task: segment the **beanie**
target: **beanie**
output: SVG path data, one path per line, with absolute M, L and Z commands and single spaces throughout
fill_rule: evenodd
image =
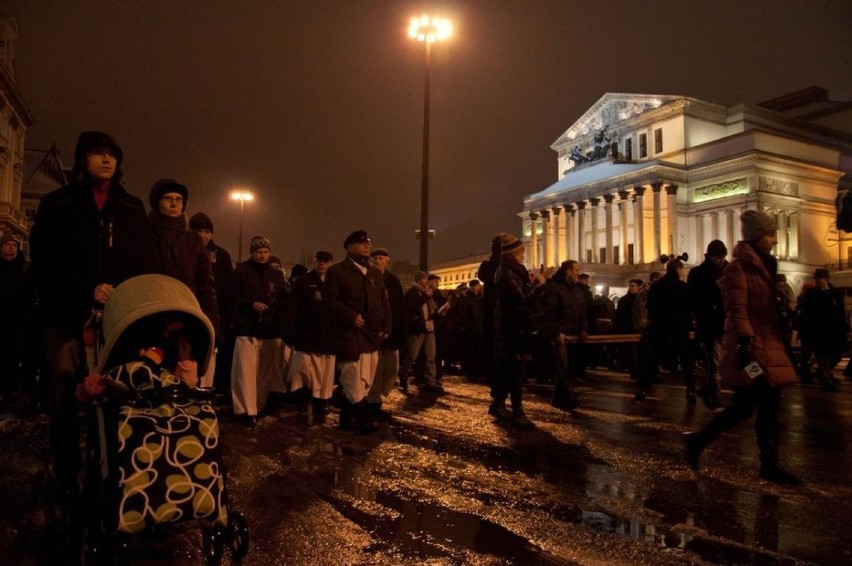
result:
M 708 245 L 706 251 L 706 255 L 713 257 L 722 257 L 727 256 L 728 252 L 727 248 L 723 242 L 719 240 L 712 240 Z
M 420 281 L 425 280 L 428 278 L 428 274 L 422 270 L 418 270 L 414 272 L 413 277 L 414 281 L 416 282 Z
M 74 160 L 74 165 L 71 173 L 72 178 L 85 171 L 85 158 L 90 151 L 98 147 L 106 147 L 114 151 L 117 163 L 116 166 L 116 171 L 113 178 L 117 180 L 121 178 L 120 168 L 123 160 L 123 151 L 112 136 L 103 132 L 93 131 L 84 131 L 79 134 L 75 149 Z
M 744 241 L 754 241 L 766 234 L 777 231 L 778 227 L 775 219 L 765 213 L 754 210 L 748 210 L 741 215 L 741 221 L 742 237 Z
M 202 212 L 198 212 L 192 216 L 189 222 L 189 226 L 191 230 L 207 230 L 213 233 L 213 224 L 211 219 L 207 215 Z
M 508 233 L 501 233 L 499 237 L 501 246 L 501 252 L 503 255 L 514 254 L 515 250 L 522 246 L 523 246 L 523 242 L 513 235 Z
M 181 211 L 184 212 L 188 201 L 188 191 L 186 186 L 179 183 L 173 179 L 160 179 L 153 184 L 149 194 L 149 202 L 153 210 L 159 210 L 159 202 L 163 195 L 170 193 L 177 193 L 181 195 L 183 199 L 183 206 Z
M 251 240 L 249 248 L 249 252 L 253 252 L 261 248 L 271 249 L 271 243 L 269 239 L 263 236 L 254 236 Z

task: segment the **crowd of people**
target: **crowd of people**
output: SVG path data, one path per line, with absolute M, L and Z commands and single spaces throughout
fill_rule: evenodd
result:
M 688 404 L 701 398 L 716 415 L 705 429 L 686 437 L 687 462 L 697 469 L 701 450 L 719 434 L 756 411 L 762 478 L 792 484 L 798 480 L 778 467 L 778 388 L 796 379 L 796 368 L 805 380 L 817 380 L 828 392 L 838 389 L 832 370 L 846 350 L 847 325 L 843 297 L 831 284 L 827 269 L 819 269 L 794 306 L 773 255 L 775 220 L 754 210 L 742 214 L 743 240 L 735 245 L 730 264 L 725 243 L 710 241 L 703 262 L 688 271 L 680 258 L 669 259 L 664 274 L 652 271 L 648 281 L 629 279 L 626 294 L 614 301 L 605 285 L 596 296 L 578 260 L 565 261 L 557 268 L 529 272 L 525 266 L 525 242 L 505 232 L 492 239 L 490 257 L 480 265 L 476 279 L 449 292 L 439 289 L 440 277 L 419 270 L 407 291 L 391 269 L 391 252 L 373 245 L 366 231 L 357 229 L 342 241 L 343 258 L 335 263 L 332 251 L 317 250 L 312 267 L 295 266 L 286 278 L 269 237 L 252 237 L 247 260 L 234 267 L 229 253 L 213 241 L 214 222 L 201 211 L 188 218 L 189 187 L 170 178 L 155 182 L 149 193 L 150 212 L 121 185 L 122 149 L 109 134 L 85 131 L 78 138 L 70 184 L 42 198 L 30 238 L 31 267 L 26 264 L 16 237 L 0 237 L 0 270 L 4 318 L 2 346 L 2 399 L 10 399 L 22 375 L 41 372 L 41 391 L 34 389 L 31 398 L 45 402 L 59 488 L 69 506 L 79 494 L 80 430 L 75 388 L 95 366 L 97 316 L 117 285 L 136 275 L 154 273 L 175 277 L 190 289 L 216 332 L 216 355 L 199 384 L 229 392 L 234 413 L 250 428 L 264 412 L 272 392 L 292 394 L 310 426 L 325 426 L 332 397 L 339 394 L 339 428 L 368 434 L 390 416 L 382 403 L 396 385 L 406 394 L 413 385 L 423 395 L 443 395 L 443 372 L 486 378 L 490 388 L 489 416 L 522 430 L 535 428 L 523 409 L 523 385 L 527 378 L 553 382 L 552 406 L 571 413 L 582 403 L 574 385 L 591 367 L 604 366 L 627 372 L 637 381 L 635 399 L 645 402 L 662 369 L 682 374 Z M 797 369 L 791 361 L 789 337 L 795 326 L 803 346 Z M 603 346 L 588 338 L 602 333 L 628 337 Z M 733 403 L 724 408 L 720 381 L 734 387 Z

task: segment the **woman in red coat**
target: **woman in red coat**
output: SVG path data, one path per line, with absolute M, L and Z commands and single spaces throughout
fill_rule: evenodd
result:
M 734 259 L 724 270 L 718 282 L 722 291 L 726 316 L 720 370 L 722 381 L 732 387 L 735 393 L 733 402 L 700 431 L 686 434 L 684 438 L 687 464 L 698 471 L 701 451 L 717 436 L 757 412 L 755 427 L 761 463 L 760 478 L 770 482 L 789 485 L 800 485 L 802 481 L 780 467 L 778 452 L 779 428 L 778 413 L 781 387 L 799 381 L 787 352 L 774 279 L 777 269 L 777 260 L 770 252 L 777 242 L 777 224 L 773 218 L 761 212 L 749 210 L 741 216 L 743 240 L 738 243 L 733 252 Z

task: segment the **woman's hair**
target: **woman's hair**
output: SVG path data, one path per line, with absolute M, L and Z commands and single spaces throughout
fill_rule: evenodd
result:
M 676 273 L 678 269 L 684 268 L 684 263 L 679 259 L 675 258 L 668 261 L 666 265 L 666 273 L 669 274 Z

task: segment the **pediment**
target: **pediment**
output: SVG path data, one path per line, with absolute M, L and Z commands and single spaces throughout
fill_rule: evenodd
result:
M 612 128 L 618 123 L 659 107 L 672 101 L 684 98 L 683 96 L 669 95 L 607 93 L 602 97 L 591 107 L 563 134 L 554 143 L 552 147 L 556 148 L 562 144 L 601 130 L 605 128 Z

